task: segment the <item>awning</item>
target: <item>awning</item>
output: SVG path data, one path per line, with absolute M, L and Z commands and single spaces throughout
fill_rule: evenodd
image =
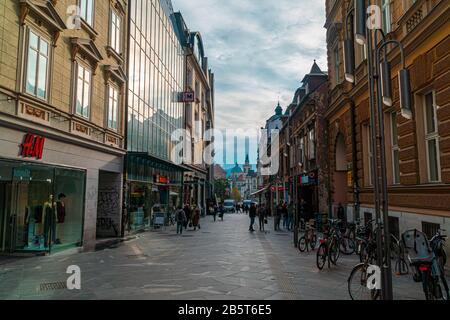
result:
M 268 190 L 269 187 L 268 186 L 264 188 L 260 190 L 259 190 L 256 192 L 251 194 L 250 196 L 255 196 L 260 194 Z

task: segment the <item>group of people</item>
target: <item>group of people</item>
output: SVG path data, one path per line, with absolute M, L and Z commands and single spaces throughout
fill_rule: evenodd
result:
M 254 203 L 252 203 L 249 207 L 249 212 L 250 224 L 249 231 L 251 232 L 255 232 L 254 228 L 255 220 L 256 222 L 256 217 L 258 217 L 259 223 L 259 229 L 261 232 L 265 232 L 265 225 L 269 223 L 268 222 L 267 218 L 269 214 L 268 210 L 265 205 L 258 205 Z
M 274 227 L 275 231 L 280 231 L 281 229 L 280 225 L 282 220 L 283 222 L 283 228 L 286 230 L 290 231 L 294 230 L 294 206 L 292 202 L 288 203 L 281 201 L 276 208 L 276 209 L 274 217 Z
M 190 205 L 186 204 L 183 209 L 181 206 L 177 208 L 175 215 L 177 226 L 177 234 L 183 234 L 183 229 L 187 230 L 188 226 L 196 231 L 197 229 L 201 229 L 200 221 L 201 213 L 201 209 L 199 206 L 195 206 L 191 207 Z

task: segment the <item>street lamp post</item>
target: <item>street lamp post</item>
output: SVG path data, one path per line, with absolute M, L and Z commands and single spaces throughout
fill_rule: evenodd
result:
M 355 67 L 354 58 L 353 40 L 349 38 L 348 23 L 349 18 L 353 13 L 355 22 L 354 28 L 355 40 L 361 45 L 367 44 L 368 76 L 368 82 L 370 94 L 370 110 L 371 114 L 370 127 L 372 153 L 372 175 L 374 186 L 374 197 L 377 226 L 377 264 L 382 267 L 381 283 L 383 300 L 393 300 L 392 277 L 392 271 L 390 255 L 389 212 L 386 166 L 383 112 L 382 104 L 392 107 L 391 67 L 387 60 L 386 45 L 395 44 L 400 48 L 402 68 L 399 73 L 399 82 L 401 113 L 405 118 L 411 119 L 412 115 L 411 108 L 411 95 L 409 71 L 405 68 L 404 51 L 401 43 L 394 40 L 386 41 L 381 30 L 367 25 L 368 11 L 365 0 L 354 0 L 354 7 L 347 11 L 345 23 L 345 30 L 346 38 L 344 42 L 345 64 L 345 79 L 351 83 L 355 82 L 354 71 Z M 378 48 L 377 31 L 382 34 L 383 38 Z M 384 60 L 380 65 L 379 61 L 380 53 L 384 48 Z M 381 214 L 381 204 L 384 210 Z M 380 168 L 378 164 L 378 158 L 380 162 Z M 375 96 L 375 88 L 377 93 Z

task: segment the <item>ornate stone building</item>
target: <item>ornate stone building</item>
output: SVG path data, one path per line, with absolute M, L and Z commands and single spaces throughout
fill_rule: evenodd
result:
M 0 251 L 11 253 L 53 252 L 75 247 L 93 250 L 99 237 L 120 237 L 122 221 L 121 215 L 123 158 L 124 154 L 126 61 L 127 1 L 62 0 L 58 1 L 26 0 L 9 1 L 0 2 L 0 37 L 2 45 L 0 54 Z
M 450 2 L 434 0 L 400 1 L 378 1 L 382 12 L 383 26 L 387 39 L 395 39 L 401 42 L 405 49 L 406 66 L 411 73 L 413 101 L 413 117 L 409 120 L 400 116 L 397 72 L 400 64 L 400 51 L 396 48 L 388 48 L 388 60 L 392 62 L 393 107 L 384 106 L 384 114 L 390 222 L 391 232 L 397 235 L 406 229 L 413 228 L 423 230 L 430 236 L 439 228 L 450 229 L 450 136 Z M 329 73 L 330 77 L 329 88 L 330 103 L 326 116 L 329 123 L 330 177 L 332 206 L 342 201 L 346 205 L 349 220 L 357 216 L 367 219 L 374 215 L 373 192 L 373 182 L 370 163 L 372 152 L 369 142 L 369 123 L 370 119 L 366 55 L 362 46 L 355 44 L 356 69 L 354 86 L 344 81 L 344 71 L 342 45 L 344 37 L 344 17 L 352 1 L 340 0 L 327 0 L 326 5 L 327 19 L 326 23 Z

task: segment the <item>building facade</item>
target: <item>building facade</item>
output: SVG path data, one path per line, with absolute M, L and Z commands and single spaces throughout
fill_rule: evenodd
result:
M 22 253 L 53 252 L 73 248 L 94 249 L 98 238 L 120 235 L 121 221 L 121 196 L 124 150 L 125 114 L 124 101 L 125 71 L 127 1 L 117 0 L 110 1 L 76 0 L 48 1 L 22 0 L 18 1 L 1 1 L 0 6 L 0 36 L 3 44 L 0 57 L 0 253 Z
M 125 196 L 124 227 L 127 233 L 132 233 L 151 227 L 157 214 L 169 215 L 177 206 L 181 205 L 183 198 L 183 175 L 186 168 L 176 164 L 172 151 L 176 143 L 172 138 L 172 133 L 184 127 L 184 110 L 181 98 L 185 85 L 185 56 L 183 44 L 176 22 L 172 6 L 170 0 L 131 1 L 129 8 L 129 59 L 127 101 L 127 147 Z
M 214 129 L 214 75 L 209 68 L 201 33 L 190 31 L 181 14 L 178 11 L 175 16 L 182 43 L 183 43 L 186 57 L 185 63 L 186 73 L 185 92 L 191 94 L 192 100 L 185 100 L 184 111 L 184 124 L 187 134 L 187 142 L 186 146 L 190 149 L 185 156 L 185 165 L 188 169 L 184 175 L 184 203 L 194 206 L 199 206 L 203 211 L 203 214 L 208 207 L 206 203 L 213 200 L 213 177 L 212 154 L 208 163 L 205 154 L 211 142 L 206 135 L 206 131 Z
M 413 117 L 409 120 L 401 117 L 400 112 L 397 74 L 400 62 L 400 51 L 395 48 L 389 48 L 387 57 L 392 63 L 393 107 L 384 106 L 384 116 L 390 225 L 391 233 L 398 235 L 408 229 L 422 230 L 431 237 L 438 228 L 450 229 L 450 130 L 450 22 L 449 17 L 450 5 L 448 1 L 410 0 L 404 1 L 379 1 L 383 19 L 382 27 L 388 39 L 395 39 L 401 42 L 405 49 L 406 66 L 411 73 L 413 102 Z M 372 152 L 369 141 L 370 121 L 366 55 L 362 46 L 355 44 L 356 71 L 354 87 L 343 80 L 342 41 L 344 37 L 344 20 L 350 1 L 326 1 L 328 61 L 330 73 L 330 105 L 326 114 L 329 125 L 331 200 L 333 205 L 339 202 L 346 204 L 349 220 L 356 218 L 367 219 L 374 217 L 373 182 L 371 175 L 371 164 Z
M 328 76 L 318 66 L 315 61 L 310 72 L 303 78 L 301 87 L 296 92 L 292 103 L 287 109 L 280 135 L 280 168 L 278 180 L 283 182 L 284 187 L 282 201 L 298 204 L 303 204 L 302 218 L 306 219 L 315 218 L 317 214 L 328 214 L 327 162 L 328 158 L 326 144 L 322 137 L 326 137 L 326 125 L 324 116 L 328 103 Z

